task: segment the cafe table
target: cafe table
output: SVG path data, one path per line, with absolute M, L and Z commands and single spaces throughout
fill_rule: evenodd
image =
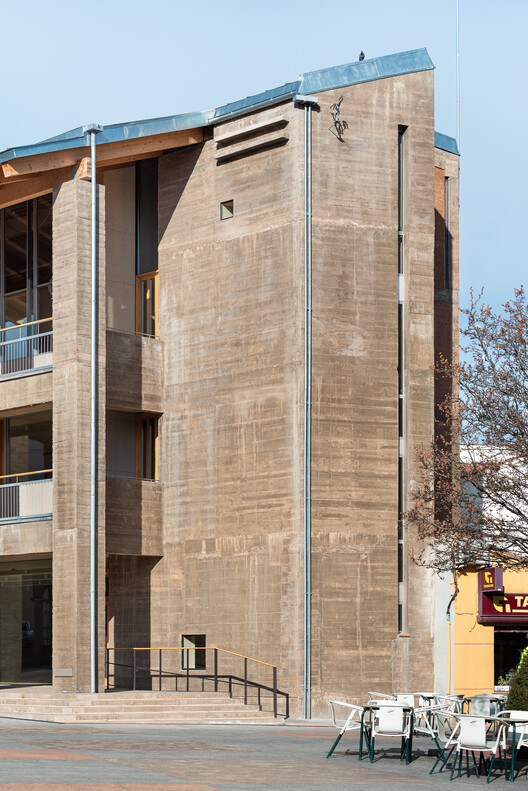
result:
M 360 740 L 359 747 L 359 760 L 363 759 L 363 741 L 365 741 L 369 755 L 372 736 L 372 731 L 376 714 L 381 708 L 394 707 L 401 708 L 406 715 L 410 717 L 409 736 L 407 737 L 409 762 L 412 754 L 412 749 L 414 725 L 414 707 L 394 701 L 386 701 L 371 701 L 363 707 L 363 711 L 361 717 Z M 402 757 L 404 745 L 403 742 L 404 738 L 404 734 L 394 733 L 395 734 L 385 733 L 380 736 L 386 738 L 401 736 L 402 740 Z

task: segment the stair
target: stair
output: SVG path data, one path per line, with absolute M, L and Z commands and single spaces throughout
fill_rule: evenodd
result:
M 165 692 L 149 691 L 112 691 L 108 693 L 58 693 L 47 687 L 0 689 L 0 717 L 34 720 L 62 723 L 82 722 L 87 723 L 217 724 L 232 724 L 236 723 L 281 724 L 283 719 L 274 719 L 270 711 L 261 711 L 257 704 L 244 705 L 242 701 L 230 698 L 222 693 Z

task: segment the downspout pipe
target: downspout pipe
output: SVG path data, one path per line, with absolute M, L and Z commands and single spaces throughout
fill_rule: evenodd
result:
M 303 639 L 303 719 L 311 719 L 311 585 L 311 426 L 312 404 L 312 107 L 318 104 L 318 97 L 297 95 L 293 98 L 295 103 L 304 107 L 304 430 L 303 453 L 303 594 L 304 608 Z
M 447 694 L 451 695 L 452 677 L 451 671 L 453 648 L 451 637 L 451 608 L 459 592 L 456 568 L 452 571 L 453 583 L 453 590 L 452 595 L 448 603 L 446 610 L 447 640 Z
M 96 167 L 96 134 L 102 130 L 101 125 L 92 124 L 83 130 L 90 135 L 91 157 L 91 294 L 90 298 L 91 312 L 90 339 L 91 350 L 90 359 L 90 693 L 97 693 L 97 510 L 97 411 L 98 407 L 97 390 L 97 322 L 98 312 L 97 289 L 98 282 L 97 273 L 98 258 L 97 253 L 97 223 L 98 213 Z

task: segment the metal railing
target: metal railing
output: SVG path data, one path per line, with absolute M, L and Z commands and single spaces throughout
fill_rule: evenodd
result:
M 53 342 L 52 319 L 48 318 L 0 329 L 0 378 L 11 378 L 30 373 L 39 373 L 53 369 Z
M 129 675 L 129 684 L 133 690 L 146 687 L 163 691 L 163 679 L 172 679 L 175 691 L 193 691 L 206 691 L 206 683 L 215 692 L 227 690 L 230 698 L 241 696 L 245 705 L 255 702 L 261 709 L 266 700 L 270 702 L 274 717 L 283 716 L 286 720 L 289 716 L 289 694 L 278 689 L 277 666 L 248 656 L 214 646 L 207 647 L 189 646 L 185 647 L 159 647 L 147 648 L 141 647 L 127 648 L 107 647 L 106 656 L 106 668 L 107 690 L 113 684 L 113 688 L 122 687 L 125 683 L 126 670 L 131 671 Z M 190 665 L 199 652 L 213 652 L 213 668 L 207 673 L 207 661 L 201 668 L 191 668 Z M 225 660 L 241 662 L 241 674 L 219 672 L 219 655 Z M 248 666 L 249 662 L 270 674 L 269 683 L 248 678 Z M 174 668 L 175 661 L 163 662 L 163 652 L 181 652 L 181 671 Z M 130 662 L 116 661 L 116 652 L 127 652 L 132 654 Z M 147 665 L 139 663 L 147 651 L 151 660 Z M 279 697 L 284 700 L 284 711 L 279 715 L 278 708 Z M 116 685 L 116 668 L 120 669 L 120 683 Z M 111 667 L 115 670 L 111 678 Z M 173 668 L 168 670 L 167 664 Z M 197 690 L 195 682 L 199 682 Z
M 0 524 L 33 521 L 48 520 L 52 518 L 52 496 L 53 490 L 52 469 L 0 476 Z

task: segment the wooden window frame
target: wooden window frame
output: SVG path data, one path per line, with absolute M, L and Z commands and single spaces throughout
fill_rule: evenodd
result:
M 159 435 L 159 414 L 142 412 L 136 415 L 136 478 L 144 480 L 158 480 Z M 154 478 L 147 475 L 143 476 L 143 445 L 142 438 L 144 422 L 152 420 L 154 425 L 154 455 L 153 466 Z M 152 462 L 147 448 L 147 454 L 146 473 L 152 466 Z
M 158 269 L 150 272 L 136 275 L 136 333 L 148 336 L 158 336 Z M 151 289 L 154 288 L 154 333 L 143 331 L 144 318 L 143 311 L 143 281 L 148 283 L 153 280 L 153 285 L 147 285 L 146 304 L 147 321 L 146 325 L 149 329 L 149 321 L 152 293 Z

